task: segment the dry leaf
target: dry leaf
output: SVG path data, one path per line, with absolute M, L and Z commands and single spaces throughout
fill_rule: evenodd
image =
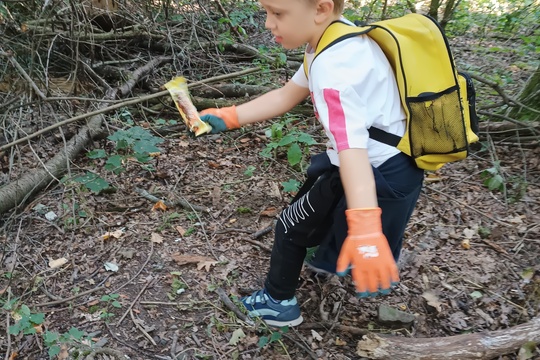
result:
M 152 233 L 151 236 L 151 242 L 156 243 L 163 243 L 163 237 L 160 235 L 156 233 Z
M 322 336 L 319 333 L 312 329 L 311 332 L 311 334 L 314 340 L 319 341 L 319 342 L 323 340 Z
M 160 200 L 156 202 L 152 208 L 152 211 L 160 210 L 165 211 L 167 210 L 167 206 L 165 205 L 163 201 Z
M 470 240 L 468 239 L 464 239 L 461 243 L 461 244 L 463 248 L 463 249 L 468 250 L 471 248 Z
M 176 253 L 171 256 L 174 261 L 179 265 L 192 264 L 197 264 L 197 269 L 200 270 L 204 268 L 208 271 L 210 270 L 210 266 L 216 265 L 218 262 L 210 258 L 203 256 L 198 255 L 180 254 Z
M 176 144 L 180 147 L 189 147 L 190 145 L 190 143 L 186 141 L 180 141 Z
M 476 233 L 476 231 L 472 229 L 467 228 L 463 230 L 463 232 L 464 236 L 468 239 L 472 239 Z
M 436 309 L 437 312 L 441 312 L 441 305 L 442 305 L 437 295 L 433 292 L 428 290 L 423 293 L 422 296 L 426 301 L 428 305 Z
M 159 157 L 161 153 L 159 152 L 151 152 L 147 154 L 151 157 Z
M 9 360 L 14 360 L 18 357 L 18 353 L 16 352 L 12 352 L 9 358 Z
M 64 257 L 54 260 L 50 260 L 49 263 L 49 267 L 55 269 L 53 268 L 57 268 L 67 263 L 69 261 L 65 258 Z
M 107 240 L 113 237 L 117 239 L 121 237 L 123 235 L 123 231 L 121 230 L 117 230 L 113 232 L 106 232 L 106 233 L 102 235 L 103 240 Z
M 338 346 L 346 346 L 347 344 L 347 342 L 343 340 L 338 337 L 336 337 L 335 344 Z
M 183 227 L 178 225 L 178 226 L 175 227 L 175 228 L 181 236 L 184 236 L 186 232 L 186 231 Z
M 277 208 L 273 207 L 270 207 L 264 210 L 260 213 L 261 216 L 274 217 L 278 214 L 279 210 Z
M 197 269 L 200 270 L 204 268 L 205 268 L 207 272 L 209 272 L 211 266 L 215 266 L 218 262 L 219 261 L 204 261 L 197 263 Z

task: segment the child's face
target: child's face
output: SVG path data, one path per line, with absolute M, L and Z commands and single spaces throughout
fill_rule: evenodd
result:
M 267 17 L 265 25 L 273 34 L 276 42 L 281 44 L 286 49 L 293 49 L 304 45 L 309 42 L 310 43 L 318 41 L 318 35 L 315 18 L 317 13 L 316 5 L 309 1 L 305 0 L 260 0 L 261 4 L 266 11 Z

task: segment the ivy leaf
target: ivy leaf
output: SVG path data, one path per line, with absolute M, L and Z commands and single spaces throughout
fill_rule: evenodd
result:
M 269 343 L 269 338 L 265 336 L 261 336 L 259 339 L 257 346 L 260 348 L 262 348 Z
M 316 144 L 316 142 L 312 136 L 306 133 L 300 133 L 298 136 L 297 141 L 303 143 L 307 145 L 312 145 Z
M 293 193 L 298 191 L 300 184 L 300 182 L 296 180 L 292 179 L 290 179 L 286 182 L 282 182 L 283 190 L 284 191 L 289 193 Z
M 91 159 L 96 159 L 105 158 L 107 155 L 104 149 L 97 149 L 87 153 L 87 157 Z
M 48 351 L 48 354 L 51 359 L 55 357 L 59 354 L 61 350 L 60 346 L 56 345 L 54 345 L 50 347 Z
M 85 333 L 82 331 L 74 327 L 72 327 L 68 332 L 73 338 L 77 340 L 81 340 Z
M 289 148 L 287 152 L 287 156 L 289 164 L 293 166 L 299 163 L 302 159 L 302 151 L 297 143 L 293 143 Z

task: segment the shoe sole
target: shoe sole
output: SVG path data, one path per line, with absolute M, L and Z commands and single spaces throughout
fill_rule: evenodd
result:
M 290 326 L 292 327 L 300 325 L 303 321 L 303 317 L 299 316 L 298 318 L 290 321 L 283 321 L 267 320 L 263 319 L 267 325 L 274 327 L 279 327 Z

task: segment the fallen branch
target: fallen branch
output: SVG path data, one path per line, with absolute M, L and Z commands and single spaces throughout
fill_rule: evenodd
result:
M 178 200 L 173 202 L 167 200 L 163 200 L 147 192 L 146 190 L 138 188 L 134 188 L 135 192 L 148 200 L 156 203 L 159 201 L 163 202 L 168 208 L 171 208 L 179 206 L 189 210 L 194 210 L 203 212 L 207 212 L 211 211 L 208 208 L 190 204 L 190 203 L 183 199 Z
M 154 278 L 150 278 L 138 294 L 133 300 L 128 308 L 123 315 L 118 321 L 115 326 L 119 326 L 124 319 L 127 315 L 130 310 L 131 312 L 131 310 L 140 297 L 148 287 L 150 284 L 154 282 Z
M 126 100 L 107 107 L 102 107 L 97 110 L 76 116 L 57 123 L 41 130 L 35 132 L 25 137 L 4 145 L 0 146 L 0 152 L 1 152 L 14 146 L 32 139 L 45 133 L 65 125 L 91 117 L 104 114 L 117 109 L 142 102 L 148 100 L 164 96 L 169 96 L 168 89 L 154 94 L 137 97 Z M 260 71 L 260 68 L 252 68 L 229 74 L 217 76 L 189 84 L 188 87 L 194 87 L 203 84 L 237 77 Z
M 157 346 L 156 342 L 154 340 L 145 330 L 139 322 L 135 317 L 131 308 L 130 307 L 129 312 L 130 316 L 134 324 L 137 328 L 144 336 L 146 338 L 155 346 Z
M 45 94 L 39 89 L 35 83 L 17 61 L 12 53 L 7 53 L 3 51 L 0 50 L 0 56 L 4 56 L 7 57 L 10 62 L 17 70 L 20 74 L 29 84 L 34 90 L 38 96 L 42 99 L 46 98 Z
M 216 291 L 220 299 L 224 304 L 225 306 L 235 313 L 236 316 L 246 323 L 251 326 L 254 325 L 254 321 L 247 316 L 246 314 L 242 313 L 240 309 L 230 300 L 228 296 L 222 288 L 217 288 Z
M 536 344 L 540 343 L 540 317 L 536 317 L 527 323 L 506 329 L 473 334 L 466 334 L 446 337 L 426 338 L 384 337 L 373 334 L 366 335 L 357 343 L 357 355 L 371 359 L 430 360 L 456 360 L 489 359 L 514 352 L 526 343 L 531 342 Z
M 64 303 L 71 301 L 75 299 L 83 296 L 88 295 L 97 291 L 103 289 L 103 286 L 98 286 L 98 287 L 82 292 L 70 297 L 49 302 L 48 302 L 32 305 L 34 307 L 43 307 L 61 304 Z

